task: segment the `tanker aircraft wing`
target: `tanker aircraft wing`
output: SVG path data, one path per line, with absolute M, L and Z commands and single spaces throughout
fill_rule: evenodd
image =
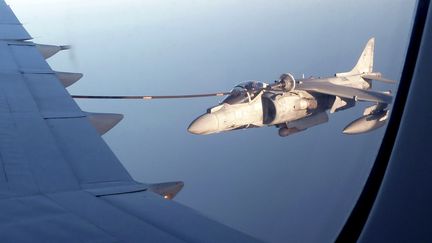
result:
M 373 102 L 390 104 L 392 101 L 392 96 L 388 94 L 370 90 L 365 90 L 351 87 L 342 85 L 335 84 L 330 82 L 325 79 L 312 79 L 303 81 L 296 85 L 296 89 L 300 90 L 311 91 L 345 98 L 352 99 L 360 101 L 366 101 Z
M 0 242 L 255 242 L 255 239 L 203 216 L 194 210 L 170 200 L 184 185 L 180 182 L 155 184 L 145 184 L 134 181 L 101 137 L 99 133 L 106 132 L 106 126 L 114 126 L 122 116 L 101 115 L 83 112 L 69 95 L 64 86 L 83 75 L 76 74 L 59 73 L 52 70 L 45 60 L 56 52 L 67 48 L 59 46 L 38 45 L 30 41 L 31 37 L 26 31 L 5 2 L 0 0 L 0 200 Z M 96 128 L 92 124 L 103 126 Z

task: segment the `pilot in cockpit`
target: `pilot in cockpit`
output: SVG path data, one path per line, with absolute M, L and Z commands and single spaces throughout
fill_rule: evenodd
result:
M 221 102 L 222 103 L 226 103 L 231 105 L 236 104 L 246 103 L 253 99 L 261 90 L 267 86 L 265 83 L 257 81 L 248 81 L 239 84 L 235 86 L 228 97 Z

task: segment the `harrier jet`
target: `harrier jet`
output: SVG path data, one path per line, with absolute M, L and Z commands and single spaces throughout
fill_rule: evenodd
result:
M 283 137 L 299 132 L 328 121 L 328 110 L 332 113 L 354 107 L 357 101 L 364 101 L 376 103 L 365 109 L 362 116 L 346 126 L 343 132 L 347 134 L 357 134 L 367 132 L 378 128 L 385 124 L 388 114 L 387 106 L 393 100 L 389 92 L 379 92 L 370 90 L 372 86 L 372 80 L 393 83 L 393 81 L 383 78 L 380 72 L 373 72 L 374 38 L 371 38 L 368 42 L 354 68 L 350 72 L 338 73 L 333 77 L 323 78 L 312 78 L 296 80 L 290 73 L 283 74 L 273 85 L 257 81 L 250 81 L 238 84 L 220 104 L 207 110 L 207 112 L 192 122 L 187 131 L 195 134 L 209 134 L 240 129 L 269 126 L 275 126 L 279 128 L 279 135 Z

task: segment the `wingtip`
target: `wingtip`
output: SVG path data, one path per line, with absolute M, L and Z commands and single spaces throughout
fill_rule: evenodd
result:
M 72 46 L 70 45 L 62 45 L 61 47 L 60 45 L 60 50 L 68 50 L 72 49 Z

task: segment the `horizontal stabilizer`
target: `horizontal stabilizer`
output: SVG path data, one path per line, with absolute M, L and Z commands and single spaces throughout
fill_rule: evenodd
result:
M 149 186 L 149 190 L 158 194 L 162 196 L 166 199 L 168 199 L 170 200 L 174 198 L 180 190 L 184 187 L 184 183 L 180 181 L 176 182 L 172 182 L 160 183 L 152 184 Z
M 393 84 L 397 82 L 396 81 L 384 78 L 381 73 L 368 73 L 370 74 L 365 74 L 360 76 L 365 79 L 379 81 L 381 82 Z
M 122 120 L 124 116 L 122 114 L 104 113 L 94 113 L 86 112 L 88 118 L 92 124 L 101 135 L 105 134 L 107 132 L 113 128 L 115 126 Z
M 56 72 L 56 74 L 58 78 L 65 87 L 68 87 L 73 84 L 79 80 L 83 77 L 83 74 L 81 73 L 60 72 L 59 72 Z

